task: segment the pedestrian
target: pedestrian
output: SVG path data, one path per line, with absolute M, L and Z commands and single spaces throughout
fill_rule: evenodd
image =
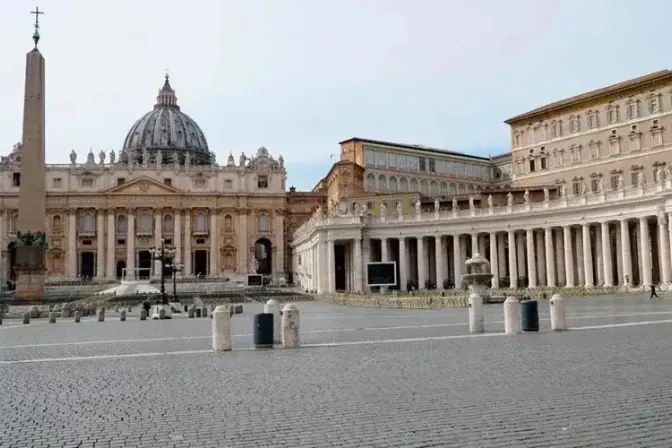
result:
M 652 299 L 655 297 L 656 299 L 660 299 L 656 292 L 655 285 L 653 284 L 651 284 L 651 290 L 650 299 Z

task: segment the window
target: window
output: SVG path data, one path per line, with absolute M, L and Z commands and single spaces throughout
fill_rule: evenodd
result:
M 163 179 L 164 185 L 168 186 L 172 186 L 172 179 L 168 178 Z
M 612 190 L 617 190 L 619 186 L 620 172 L 618 171 L 612 171 L 610 174 L 610 186 Z
M 205 189 L 206 187 L 206 179 L 204 178 L 199 178 L 201 177 L 194 179 L 194 187 L 200 189 Z
M 534 144 L 535 142 L 534 129 L 531 128 L 527 130 L 528 139 L 527 137 L 528 144 Z
M 369 211 L 373 209 L 373 202 L 371 201 L 367 201 L 366 204 L 366 210 Z
M 598 127 L 599 125 L 599 118 L 598 111 L 589 111 L 587 115 L 588 117 L 588 125 L 589 129 L 594 129 Z
M 386 161 L 386 154 L 381 152 L 377 152 L 376 155 L 376 166 L 381 167 L 385 167 Z
M 117 233 L 121 234 L 125 234 L 127 231 L 127 217 L 122 215 L 117 217 Z
M 391 176 L 389 179 L 389 190 L 395 192 L 398 190 L 398 184 L 397 180 L 395 176 Z
M 147 234 L 152 233 L 152 215 L 146 212 L 140 214 L 139 218 L 138 227 L 138 233 Z
M 428 164 L 429 172 L 431 173 L 435 173 L 436 171 L 435 159 L 430 159 L 428 160 Z
M 632 132 L 631 132 L 629 136 L 630 142 L 630 151 L 633 152 L 641 150 L 641 133 L 634 131 Z
M 396 160 L 396 154 L 387 154 L 387 167 L 391 168 L 395 168 L 397 167 Z
M 204 214 L 200 213 L 196 215 L 195 220 L 195 225 L 194 227 L 196 232 L 206 232 L 207 230 L 207 222 L 206 217 Z
M 174 230 L 174 223 L 172 215 L 168 214 L 165 214 L 163 218 L 163 233 L 166 234 L 172 234 Z
M 260 215 L 258 219 L 258 227 L 259 233 L 268 233 L 269 231 L 269 219 L 267 215 Z
M 601 176 L 598 174 L 594 174 L 592 175 L 591 176 L 591 192 L 596 193 L 598 193 L 600 189 L 600 182 Z
M 233 232 L 233 220 L 231 215 L 226 215 L 225 218 L 225 232 Z
M 56 189 L 58 189 L 62 188 L 62 180 L 59 176 L 59 178 L 54 178 L 52 181 L 52 187 Z
M 268 176 L 266 175 L 259 175 L 257 179 L 257 188 L 260 189 L 264 189 L 268 188 Z
M 365 158 L 365 162 L 366 166 L 374 166 L 375 164 L 375 153 L 373 150 L 367 149 L 364 152 Z
M 125 182 L 125 178 L 117 178 L 117 186 L 123 185 Z
M 56 234 L 60 234 L 62 231 L 62 221 L 60 216 L 58 215 L 57 215 L 53 217 L 52 222 L 52 233 Z
M 521 141 L 520 134 L 515 134 L 514 139 L 514 146 L 519 147 L 521 145 Z
M 579 178 L 574 178 L 572 182 L 572 191 L 575 196 L 580 194 L 581 190 L 581 179 Z
M 639 117 L 639 103 L 637 100 L 633 100 L 627 103 L 627 111 L 628 119 L 635 119 Z
M 12 186 L 15 187 L 20 187 L 21 181 L 21 177 L 20 173 L 13 173 L 12 178 Z
M 18 225 L 17 227 L 18 213 L 17 215 L 16 213 L 11 215 L 10 226 L 10 234 L 16 234 Z
M 617 123 L 619 119 L 619 110 L 618 106 L 609 106 L 607 110 L 609 123 L 612 124 Z
M 660 95 L 652 95 L 649 99 L 649 110 L 650 114 L 656 114 L 660 112 L 661 112 L 661 106 Z
M 571 116 L 570 119 L 570 132 L 573 133 L 578 133 L 580 130 L 580 120 L 579 116 Z
M 84 188 L 93 188 L 94 186 L 94 179 L 89 177 L 85 177 L 81 179 L 81 187 Z
M 631 183 L 633 187 L 637 187 L 640 186 L 640 179 L 641 181 L 640 174 L 640 170 L 638 169 L 633 169 L 631 173 Z
M 551 134 L 553 138 L 557 138 L 561 136 L 562 132 L 561 122 L 553 122 L 551 130 Z
M 427 170 L 427 165 L 426 160 L 424 157 L 420 157 L 419 160 L 419 170 L 424 172 L 425 171 Z
M 399 191 L 406 192 L 410 191 L 409 190 L 409 187 L 408 182 L 406 178 L 401 178 L 399 185 Z
M 612 132 L 609 138 L 609 153 L 611 156 L 615 155 L 620 154 L 620 138 L 617 133 L 616 130 L 612 130 Z
M 600 142 L 590 141 L 589 144 L 591 159 L 599 159 L 601 156 L 600 146 Z
M 659 147 L 663 145 L 663 129 L 658 126 L 657 121 L 659 120 L 654 120 L 654 124 L 650 130 L 651 136 L 652 147 Z
M 581 146 L 573 146 L 573 147 L 569 149 L 572 155 L 572 162 L 575 163 L 580 163 L 581 161 L 581 150 L 582 150 Z
M 95 219 L 93 214 L 88 213 L 81 216 L 80 225 L 80 232 L 85 233 L 94 233 L 95 229 Z
M 378 184 L 377 189 L 383 191 L 387 189 L 387 184 L 385 176 L 384 177 L 381 173 L 378 178 Z
M 228 190 L 234 189 L 233 188 L 233 181 L 230 179 L 226 179 L 224 182 L 224 188 Z
M 370 173 L 367 176 L 367 190 L 371 191 L 376 189 L 376 179 L 374 174 Z

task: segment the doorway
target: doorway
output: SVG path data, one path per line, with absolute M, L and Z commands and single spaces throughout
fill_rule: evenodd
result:
M 152 258 L 151 253 L 147 250 L 142 250 L 138 252 L 138 267 L 139 269 L 137 275 L 139 279 L 149 279 L 150 277 L 152 265 Z
M 195 276 L 208 276 L 208 252 L 205 250 L 196 250 L 194 253 L 194 261 L 193 266 Z
M 117 279 L 122 279 L 124 272 L 125 267 L 126 269 L 126 262 L 124 261 L 118 261 L 116 264 L 116 275 Z
M 331 275 L 335 275 L 335 287 L 336 291 L 342 291 L 346 290 L 346 274 L 345 267 L 346 247 L 343 245 L 334 245 L 334 260 L 335 272 L 328 273 Z
M 86 251 L 80 253 L 80 269 L 79 274 L 81 278 L 88 279 L 94 277 L 95 273 L 95 254 L 92 252 Z
M 272 246 L 270 241 L 266 238 L 260 238 L 255 242 L 255 246 L 254 255 L 258 263 L 257 274 L 272 274 Z

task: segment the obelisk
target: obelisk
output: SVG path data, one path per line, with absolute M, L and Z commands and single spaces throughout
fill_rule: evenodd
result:
M 21 159 L 17 231 L 24 235 L 30 233 L 33 237 L 45 235 L 46 214 L 45 205 L 46 201 L 45 182 L 45 60 L 38 49 L 39 36 L 39 15 L 44 13 L 37 8 L 30 13 L 35 15 L 34 48 L 27 54 L 26 63 Z M 16 299 L 41 299 L 44 294 L 46 246 L 20 238 L 17 242 L 16 273 Z

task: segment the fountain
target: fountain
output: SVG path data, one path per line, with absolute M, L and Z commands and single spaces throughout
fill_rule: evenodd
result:
M 484 333 L 483 303 L 483 296 L 488 289 L 488 283 L 494 275 L 490 271 L 490 262 L 486 259 L 482 257 L 477 252 L 472 257 L 465 262 L 468 273 L 462 276 L 462 281 L 468 283 L 470 292 L 469 299 L 469 325 L 471 333 Z

